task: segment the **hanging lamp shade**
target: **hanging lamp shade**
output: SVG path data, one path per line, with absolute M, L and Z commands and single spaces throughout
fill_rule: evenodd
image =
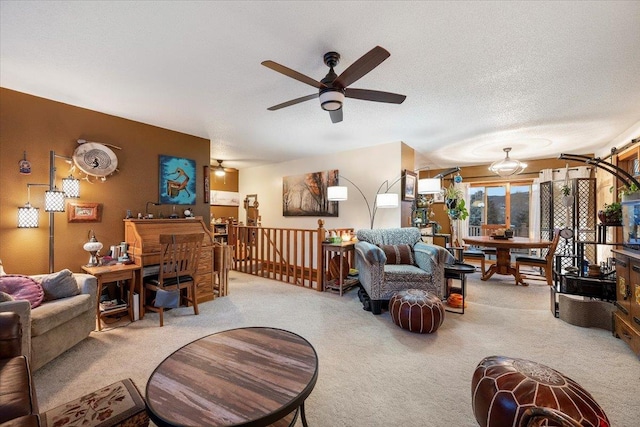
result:
M 327 188 L 327 199 L 330 201 L 344 201 L 348 200 L 348 190 L 346 186 L 331 186 Z
M 501 160 L 492 163 L 489 168 L 490 171 L 502 177 L 506 177 L 518 174 L 524 171 L 528 164 L 510 158 L 508 153 L 512 150 L 510 147 L 502 149 L 506 154 L 505 158 Z
M 32 207 L 28 201 L 24 207 L 18 207 L 18 228 L 39 228 L 39 208 Z
M 440 192 L 442 188 L 441 184 L 441 180 L 438 178 L 427 178 L 418 180 L 418 194 L 436 194 Z

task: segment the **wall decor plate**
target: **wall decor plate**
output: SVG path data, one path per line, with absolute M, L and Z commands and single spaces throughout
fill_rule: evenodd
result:
M 89 176 L 101 177 L 105 177 L 115 172 L 117 168 L 118 162 L 116 154 L 109 148 L 102 144 L 94 142 L 87 142 L 78 146 L 74 152 L 73 157 L 73 161 L 76 167 Z

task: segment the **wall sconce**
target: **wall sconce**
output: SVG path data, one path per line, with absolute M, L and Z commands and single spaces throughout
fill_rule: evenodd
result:
M 54 223 L 53 212 L 65 212 L 65 197 L 71 197 L 75 198 L 79 197 L 79 180 L 75 179 L 70 172 L 69 177 L 63 179 L 63 189 L 69 189 L 69 195 L 64 191 L 59 191 L 55 185 L 55 174 L 56 170 L 55 163 L 55 158 L 63 158 L 70 162 L 71 158 L 58 155 L 53 151 L 50 152 L 49 184 L 37 184 L 27 183 L 28 195 L 28 200 L 24 207 L 18 207 L 18 228 L 39 228 L 39 208 L 32 206 L 30 202 L 30 188 L 33 186 L 43 186 L 49 188 L 45 192 L 45 211 L 49 213 L 49 272 L 52 273 L 54 268 Z

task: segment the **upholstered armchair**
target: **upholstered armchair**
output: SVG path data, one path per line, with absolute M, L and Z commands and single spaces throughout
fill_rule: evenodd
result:
M 396 291 L 407 289 L 421 289 L 432 293 L 442 298 L 445 292 L 444 265 L 454 263 L 455 259 L 445 248 L 435 245 L 425 243 L 421 241 L 421 234 L 418 228 L 406 228 L 376 229 L 370 230 L 364 229 L 357 232 L 358 241 L 355 246 L 355 266 L 358 270 L 360 283 L 368 295 L 371 301 L 371 310 L 373 314 L 380 314 L 383 302 L 388 301 Z

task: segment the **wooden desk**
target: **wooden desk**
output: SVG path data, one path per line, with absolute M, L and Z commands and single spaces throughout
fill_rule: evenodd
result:
M 299 409 L 303 426 L 307 427 L 304 403 L 316 384 L 318 372 L 318 361 L 316 351 L 308 341 L 296 334 L 280 329 L 261 327 L 246 327 L 219 332 L 197 340 L 177 350 L 163 361 L 154 371 L 147 382 L 146 397 L 150 417 L 157 426 L 244 426 L 293 425 Z
M 128 254 L 131 260 L 141 267 L 143 276 L 157 274 L 157 268 L 161 258 L 159 238 L 160 234 L 204 233 L 197 272 L 194 277 L 196 284 L 196 297 L 199 304 L 203 302 L 213 300 L 215 296 L 214 291 L 214 283 L 213 266 L 214 262 L 213 249 L 214 244 L 212 235 L 200 216 L 188 219 L 123 219 L 125 230 L 125 240 L 128 245 Z M 144 311 L 140 311 L 140 318 L 144 317 Z M 149 270 L 155 267 L 155 272 Z
M 135 264 L 118 264 L 109 266 L 82 266 L 83 271 L 96 277 L 97 279 L 97 291 L 96 316 L 98 331 L 102 331 L 102 317 L 126 311 L 128 312 L 130 320 L 134 321 L 133 310 L 133 294 L 137 287 L 138 295 L 142 295 L 141 290 L 141 267 Z M 100 311 L 100 299 L 104 284 L 123 280 L 129 281 L 127 300 L 127 306 L 105 311 Z M 141 305 L 144 303 L 140 297 L 139 306 L 140 314 L 142 311 Z
M 485 274 L 481 277 L 484 282 L 496 273 L 503 275 L 513 275 L 516 280 L 516 285 L 520 284 L 524 286 L 527 286 L 520 275 L 517 269 L 511 266 L 510 251 L 512 249 L 548 248 L 552 242 L 546 240 L 523 238 L 525 237 L 515 237 L 507 239 L 496 239 L 489 236 L 478 236 L 474 237 L 465 237 L 464 240 L 466 244 L 476 245 L 486 247 L 491 247 L 496 249 L 497 255 L 496 263 L 492 264 Z

